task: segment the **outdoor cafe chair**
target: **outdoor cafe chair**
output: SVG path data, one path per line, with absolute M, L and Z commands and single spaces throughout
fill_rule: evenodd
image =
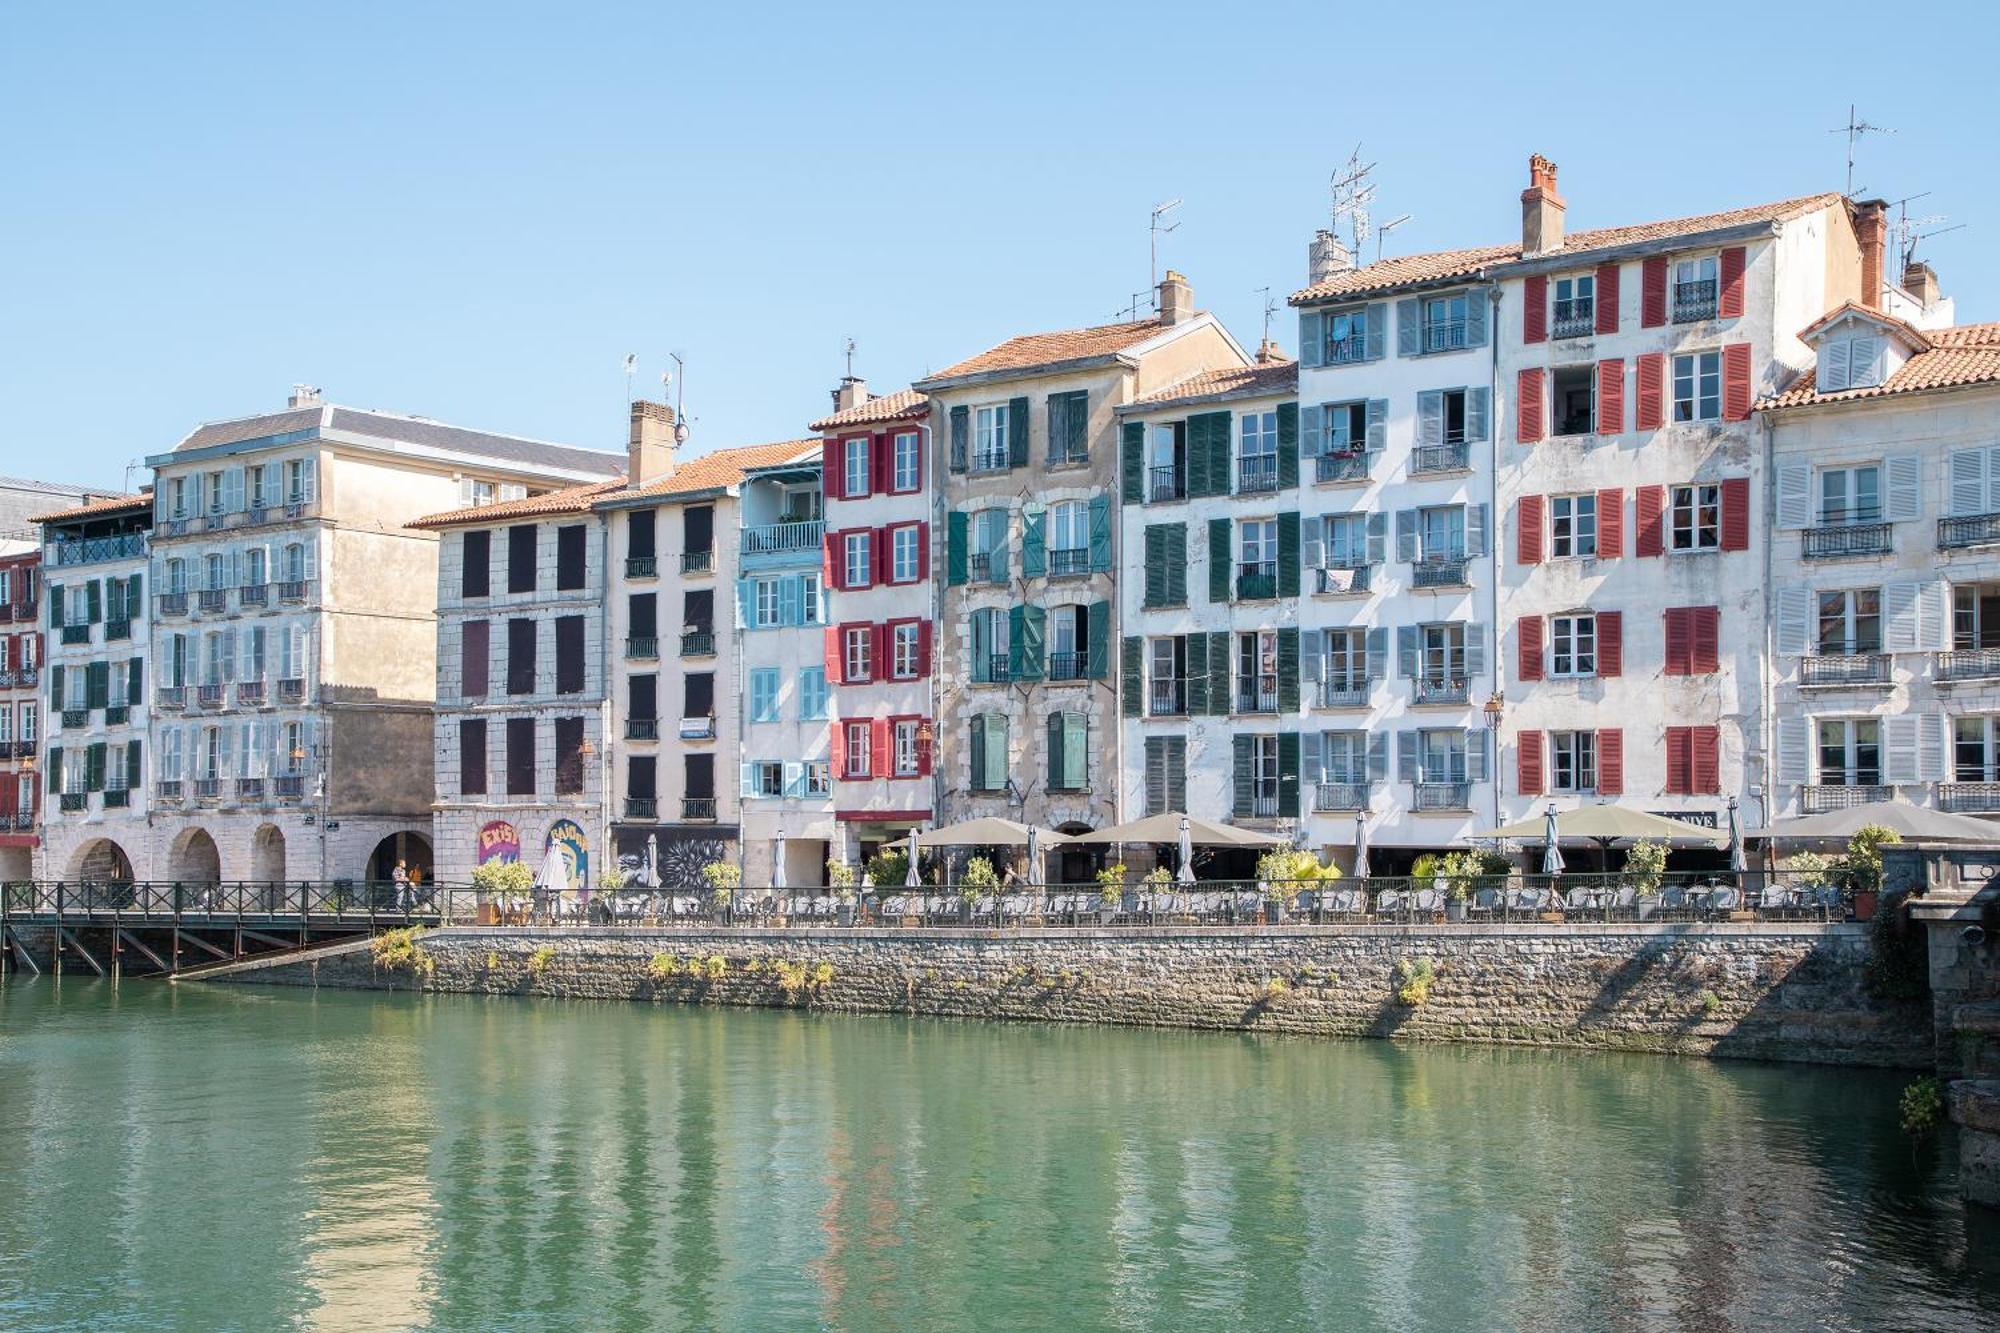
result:
M 1490 919 L 1504 908 L 1505 902 L 1503 891 L 1492 887 L 1482 887 L 1474 891 L 1467 904 L 1468 917 L 1481 917 Z

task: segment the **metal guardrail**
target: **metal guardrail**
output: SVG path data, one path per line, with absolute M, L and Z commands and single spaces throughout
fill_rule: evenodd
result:
M 1940 548 L 1948 549 L 2000 543 L 2000 513 L 1943 517 L 1938 520 L 1937 543 Z
M 1804 530 L 1802 556 L 1809 559 L 1831 558 L 1890 553 L 1893 548 L 1893 525 L 1885 522 L 1855 522 L 1814 527 Z
M 1935 653 L 1935 677 L 1940 681 L 1949 682 L 2000 677 L 2000 648 L 1962 649 Z
M 1890 658 L 1885 654 L 1873 651 L 1848 654 L 1810 655 L 1801 659 L 1800 684 L 1804 686 L 1827 686 L 1890 683 Z
M 1315 477 L 1318 482 L 1356 481 L 1366 480 L 1368 476 L 1368 457 L 1365 452 L 1358 451 L 1350 453 L 1322 453 L 1315 459 Z

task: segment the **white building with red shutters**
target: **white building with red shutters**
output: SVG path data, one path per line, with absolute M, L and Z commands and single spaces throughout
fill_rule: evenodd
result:
M 927 396 L 913 389 L 871 397 L 863 381 L 849 376 L 834 393 L 834 412 L 811 425 L 822 434 L 825 521 L 823 579 L 832 613 L 824 632 L 824 674 L 829 693 L 829 747 L 835 839 L 829 858 L 858 862 L 931 820 L 938 805 L 933 772 L 935 721 L 933 664 L 937 595 L 931 572 L 933 484 Z

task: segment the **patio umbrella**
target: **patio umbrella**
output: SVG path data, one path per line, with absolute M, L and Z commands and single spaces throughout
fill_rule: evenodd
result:
M 538 890 L 558 894 L 569 889 L 569 878 L 566 863 L 560 845 L 552 844 L 548 847 L 533 886 Z
M 1164 813 L 1072 837 L 1069 841 L 1082 844 L 1132 843 L 1149 844 L 1169 844 L 1179 838 L 1185 830 L 1192 846 L 1281 846 L 1286 840 L 1276 836 L 1213 822 L 1184 814 Z
M 1732 875 L 1741 876 L 1747 871 L 1742 832 L 1740 827 L 1738 801 L 1733 795 L 1727 804 L 1727 830 L 1729 842 L 1729 869 Z
M 918 848 L 917 830 L 912 828 L 909 840 L 904 886 L 908 888 L 920 888 L 918 861 Z
M 1606 847 L 1617 841 L 1657 840 L 1671 845 L 1722 848 L 1727 842 L 1724 834 L 1681 821 L 1620 805 L 1594 804 L 1561 811 L 1554 815 L 1559 841 L 1592 841 Z M 1539 841 L 1548 838 L 1547 817 L 1536 818 L 1473 833 L 1471 838 Z
M 1176 879 L 1179 884 L 1192 885 L 1197 881 L 1192 865 L 1193 850 L 1190 820 L 1184 815 L 1179 819 L 1178 840 L 1178 848 L 1179 860 Z
M 1355 818 L 1356 830 L 1353 875 L 1359 879 L 1369 878 L 1370 871 L 1368 861 L 1369 857 L 1365 813 L 1357 812 Z
M 642 872 L 641 882 L 646 888 L 653 889 L 660 887 L 661 881 L 658 869 L 659 861 L 659 853 L 657 835 L 649 834 L 647 839 L 645 863 Z
M 1812 816 L 1780 820 L 1763 829 L 1753 830 L 1749 836 L 1785 840 L 1846 840 L 1864 826 L 1874 825 L 1891 829 L 1907 840 L 1957 841 L 2000 845 L 2000 825 L 1970 816 L 1920 807 L 1900 799 L 1862 804 Z
M 916 835 L 917 845 L 930 848 L 986 847 L 991 846 L 1028 847 L 1031 831 L 1027 825 L 996 817 L 983 817 L 956 824 L 940 827 Z M 1045 840 L 1051 845 L 1062 845 L 1072 840 L 1064 835 L 1052 833 L 1038 833 L 1038 841 Z
M 1545 850 L 1542 865 L 1542 873 L 1552 877 L 1559 876 L 1566 867 L 1559 846 L 1560 834 L 1556 807 L 1552 802 L 1547 809 L 1544 825 Z
M 1032 825 L 1028 828 L 1026 844 L 1026 855 L 1027 865 L 1025 885 L 1030 888 L 1039 888 L 1042 882 L 1040 863 L 1041 850 L 1038 827 Z
M 785 884 L 786 838 L 782 830 L 779 830 L 774 838 L 772 888 L 783 891 Z

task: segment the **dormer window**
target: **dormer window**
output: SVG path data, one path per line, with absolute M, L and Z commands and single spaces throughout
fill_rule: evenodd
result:
M 1820 393 L 1879 386 L 1885 378 L 1886 354 L 1883 338 L 1875 334 L 1845 334 L 1827 338 L 1819 347 L 1815 385 Z

